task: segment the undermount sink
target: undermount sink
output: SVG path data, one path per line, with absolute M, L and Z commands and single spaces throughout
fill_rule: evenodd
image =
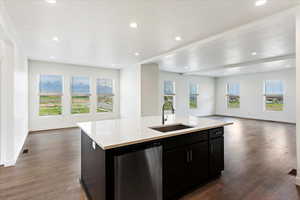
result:
M 151 129 L 161 132 L 169 132 L 174 131 L 187 129 L 192 128 L 194 127 L 182 124 L 175 124 L 173 125 L 169 125 L 157 127 L 150 127 Z

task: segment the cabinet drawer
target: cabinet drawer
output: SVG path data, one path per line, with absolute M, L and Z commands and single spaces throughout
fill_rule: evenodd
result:
M 212 138 L 222 137 L 224 134 L 224 129 L 222 126 L 221 128 L 217 128 L 215 129 L 209 130 L 209 137 Z
M 164 146 L 164 149 L 171 149 L 182 146 L 191 144 L 196 143 L 200 141 L 203 141 L 208 140 L 208 131 L 202 131 L 200 132 L 196 132 L 188 134 L 178 136 L 169 138 L 167 139 L 163 142 Z

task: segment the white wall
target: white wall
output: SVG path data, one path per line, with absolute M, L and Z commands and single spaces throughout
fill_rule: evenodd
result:
M 278 121 L 285 122 L 296 123 L 296 116 L 295 109 L 296 103 L 295 88 L 296 84 L 295 79 L 295 69 L 289 69 L 275 72 L 258 73 L 247 75 L 234 76 L 219 78 L 216 81 L 216 114 L 229 116 L 233 116 L 266 120 Z M 282 80 L 284 83 L 284 111 L 265 111 L 264 106 L 264 91 L 263 86 L 265 80 Z M 228 109 L 227 104 L 226 89 L 227 83 L 240 83 L 240 109 Z
M 14 69 L 14 48 L 12 43 L 6 41 L 2 42 L 4 53 L 3 58 L 1 64 L 1 84 L 0 82 L 1 90 L 1 125 L 2 153 L 3 164 L 9 166 L 14 164 L 15 160 L 16 153 L 15 136 L 14 107 L 14 95 L 13 91 L 14 85 L 14 79 L 13 75 Z
M 298 7 L 297 10 L 298 11 L 296 17 L 296 86 L 296 103 L 297 101 L 296 108 L 296 143 L 297 151 L 296 149 L 297 159 L 297 171 L 298 171 L 296 179 L 296 183 L 299 187 L 300 185 L 300 140 L 300 7 Z
M 157 64 L 152 63 L 150 64 L 145 64 L 141 65 L 141 116 L 152 116 L 159 115 L 159 108 L 160 96 L 159 83 L 160 85 L 159 76 L 160 72 L 159 69 L 159 65 Z
M 27 58 L 23 51 L 21 43 L 9 18 L 7 14 L 3 0 L 0 0 L 0 33 L 1 53 L 0 94 L 0 144 L 0 164 L 4 164 L 6 166 L 14 165 L 16 161 L 28 134 L 28 71 Z
M 107 119 L 119 117 L 120 109 L 120 102 L 119 104 L 120 96 L 120 87 L 119 78 L 120 74 L 119 70 L 74 65 L 55 63 L 36 61 L 29 61 L 29 92 L 30 96 L 29 101 L 30 102 L 29 111 L 30 122 L 29 127 L 30 131 L 71 127 L 76 126 L 76 122 Z M 63 75 L 63 95 L 62 99 L 63 109 L 63 114 L 58 116 L 39 116 L 39 102 L 38 93 L 39 95 L 38 79 L 41 74 Z M 90 77 L 92 94 L 90 98 L 91 105 L 89 114 L 78 114 L 72 115 L 70 110 L 71 108 L 71 98 L 70 85 L 72 76 L 86 76 Z M 114 80 L 114 112 L 110 113 L 96 113 L 96 101 L 97 97 L 96 92 L 96 78 L 108 78 Z
M 163 95 L 164 93 L 163 88 L 164 80 L 170 80 L 175 81 L 175 90 L 176 94 L 175 99 L 175 104 L 176 114 L 185 116 L 187 115 L 202 116 L 215 115 L 215 80 L 214 78 L 198 76 L 189 76 L 181 75 L 177 73 L 173 73 L 161 71 L 160 74 L 160 108 L 163 103 Z M 199 84 L 198 109 L 189 109 L 189 82 L 195 83 Z
M 140 65 L 130 66 L 120 70 L 120 114 L 122 118 L 132 118 L 141 116 L 141 104 L 140 85 L 141 79 L 140 68 Z
M 27 137 L 29 128 L 29 118 L 28 114 L 29 112 L 28 103 L 29 105 L 28 98 L 28 60 L 26 56 L 25 56 L 23 52 L 16 49 L 15 53 L 17 57 L 14 72 L 14 104 L 14 116 L 15 130 L 14 128 L 15 134 L 15 161 L 18 157 Z

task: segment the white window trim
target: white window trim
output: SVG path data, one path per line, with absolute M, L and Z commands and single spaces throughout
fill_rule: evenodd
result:
M 263 111 L 266 112 L 274 112 L 276 113 L 285 111 L 285 100 L 284 102 L 285 98 L 285 84 L 283 80 L 274 79 L 264 80 L 263 83 Z M 282 96 L 283 100 L 283 106 L 282 110 L 278 111 L 274 110 L 267 110 L 266 105 L 266 100 L 267 96 L 271 96 L 273 95 L 274 96 Z M 283 93 L 281 94 L 269 94 L 267 95 L 266 92 L 266 82 L 269 81 L 281 81 L 283 85 Z
M 116 100 L 115 96 L 116 98 L 115 90 L 116 92 L 115 80 L 111 78 L 106 77 L 102 77 L 100 78 L 96 78 L 95 82 L 96 86 L 96 101 L 95 114 L 98 115 L 105 115 L 116 114 L 116 108 L 117 104 Z M 112 112 L 97 112 L 98 106 L 97 108 L 98 102 L 98 97 L 100 96 L 112 96 L 113 98 L 113 107 Z M 103 79 L 112 80 L 112 94 L 99 94 L 97 93 L 98 81 L 99 79 Z
M 65 113 L 64 104 L 63 105 L 64 99 L 64 78 L 63 74 L 53 73 L 41 73 L 37 74 L 37 80 L 36 78 L 37 84 L 36 90 L 37 98 L 36 110 L 35 112 L 37 117 L 40 118 L 58 118 L 63 117 Z M 40 96 L 47 96 L 50 94 L 54 94 L 52 95 L 55 96 L 61 96 L 61 104 L 62 110 L 60 115 L 40 115 Z M 62 80 L 62 92 L 60 93 L 41 93 L 40 90 L 40 83 L 41 77 L 42 75 L 46 75 L 61 76 Z
M 92 80 L 90 76 L 80 75 L 71 75 L 70 77 L 70 81 L 69 85 L 70 89 L 70 113 L 68 113 L 72 116 L 80 116 L 84 115 L 86 116 L 91 115 L 93 114 L 92 107 L 92 94 L 91 90 L 92 84 Z M 73 96 L 88 96 L 89 98 L 89 112 L 87 113 L 72 113 L 72 107 L 73 103 L 72 100 Z M 75 77 L 85 77 L 89 79 L 89 93 L 73 93 L 72 88 L 73 82 L 73 78 Z
M 165 97 L 168 97 L 172 96 L 173 98 L 173 106 L 176 111 L 176 82 L 173 80 L 165 79 L 167 80 L 163 80 L 163 105 L 165 102 Z M 165 94 L 165 81 L 171 81 L 173 84 L 173 88 L 174 92 L 173 90 L 174 93 L 170 94 Z
M 198 109 L 198 104 L 199 90 L 199 84 L 197 83 L 190 83 L 189 86 L 189 97 L 188 102 L 189 106 L 188 104 L 190 110 L 193 110 Z M 190 105 L 190 99 L 192 95 L 194 95 L 196 96 L 197 107 L 195 108 L 191 108 Z M 194 85 L 196 85 L 197 89 L 197 93 L 193 94 L 192 94 L 190 88 L 191 90 L 190 86 L 191 84 Z
M 225 94 L 226 98 L 226 108 L 229 110 L 235 109 L 233 110 L 240 109 L 241 107 L 241 97 L 240 92 L 239 90 L 239 95 L 233 95 L 229 94 L 229 85 L 232 84 L 238 84 L 240 88 L 240 83 L 227 83 L 226 86 L 226 96 Z M 231 96 L 235 97 L 239 97 L 239 107 L 235 108 L 233 108 L 229 107 L 229 97 L 231 97 Z

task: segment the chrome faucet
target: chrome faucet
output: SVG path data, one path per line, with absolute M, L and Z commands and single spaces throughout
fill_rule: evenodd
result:
M 163 125 L 166 123 L 164 122 L 168 120 L 165 118 L 165 107 L 166 105 L 170 105 L 171 106 L 172 114 L 174 114 L 175 110 L 173 106 L 172 102 L 167 101 L 167 102 L 164 103 L 162 107 L 162 123 Z

